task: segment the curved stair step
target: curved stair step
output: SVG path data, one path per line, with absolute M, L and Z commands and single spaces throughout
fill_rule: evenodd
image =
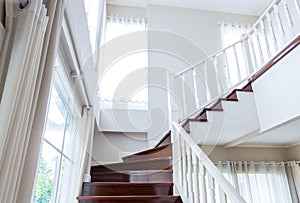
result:
M 164 135 L 160 141 L 155 145 L 155 148 L 166 145 L 171 144 L 171 131 L 168 132 L 168 133 Z
M 79 202 L 80 203 L 142 203 L 182 203 L 180 196 L 79 196 L 77 198 Z
M 92 182 L 125 182 L 138 183 L 169 182 L 173 182 L 172 177 L 173 171 L 171 170 L 146 170 L 142 171 L 117 171 L 97 172 L 92 172 L 91 174 L 91 178 Z
M 166 145 L 165 145 L 150 149 L 139 152 L 122 158 L 124 162 L 138 160 L 142 160 L 154 158 L 163 157 L 168 157 L 172 156 L 172 144 L 168 144 Z
M 143 170 L 168 170 L 172 168 L 172 157 L 164 157 L 160 158 L 156 158 L 143 160 L 137 160 L 120 163 L 109 164 L 105 165 L 100 165 L 92 166 L 91 168 L 91 172 L 96 172 L 115 171 L 131 171 L 136 170 L 134 171 Z
M 122 182 L 124 183 L 118 182 L 87 182 L 83 184 L 83 190 L 82 195 L 85 196 L 122 196 L 143 195 L 172 195 L 173 193 L 173 183 L 128 183 Z

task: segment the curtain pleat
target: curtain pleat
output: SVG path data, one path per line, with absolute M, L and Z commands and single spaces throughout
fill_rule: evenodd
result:
M 45 117 L 38 117 L 39 110 L 46 109 L 47 105 L 44 101 L 40 107 L 40 92 L 48 98 L 51 82 L 49 82 L 45 92 L 40 91 L 45 78 L 45 81 L 51 81 L 52 71 L 59 38 L 59 33 L 61 26 L 61 20 L 63 13 L 64 1 L 48 1 L 48 5 L 44 5 L 41 0 L 32 0 L 28 8 L 21 10 L 17 8 L 19 1 L 14 1 L 6 0 L 6 28 L 7 32 L 1 54 L 1 70 L 5 70 L 1 76 L 1 81 L 0 92 L 3 90 L 0 109 L 0 130 L 1 134 L 0 139 L 0 184 L 6 186 L 0 188 L 0 202 L 29 202 L 32 195 L 33 182 L 37 166 L 37 161 L 31 161 L 38 159 L 41 144 L 42 130 L 39 133 L 40 139 L 36 139 L 34 128 L 43 129 L 45 122 L 36 120 Z M 51 18 L 48 25 L 48 19 L 47 14 Z M 37 158 L 32 157 L 34 151 Z M 44 72 L 47 68 L 48 72 Z
M 244 197 L 247 202 L 252 203 L 260 203 L 258 202 L 266 203 L 289 202 L 298 203 L 300 198 L 299 199 L 300 191 L 300 167 L 296 162 L 280 163 L 271 162 L 267 163 L 263 162 L 256 163 L 252 162 L 230 161 L 232 162 L 220 163 L 220 162 L 216 164 L 218 168 L 222 171 L 224 175 L 240 193 Z
M 48 11 L 49 20 L 42 49 L 41 59 L 37 65 L 40 67 L 37 73 L 37 81 L 35 85 L 34 98 L 33 104 L 36 108 L 31 113 L 31 127 L 28 131 L 28 135 L 30 132 L 29 142 L 25 151 L 24 159 L 24 167 L 20 184 L 20 190 L 16 192 L 17 202 L 24 202 L 24 198 L 27 203 L 31 201 L 32 194 L 34 187 L 34 181 L 38 166 L 38 161 L 43 135 L 43 131 L 46 120 L 47 109 L 52 79 L 52 72 L 58 48 L 59 39 L 61 30 L 61 26 L 65 5 L 64 1 L 51 0 L 53 1 L 47 1 L 46 4 Z

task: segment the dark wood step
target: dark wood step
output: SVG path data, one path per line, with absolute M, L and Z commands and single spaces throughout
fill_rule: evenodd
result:
M 136 160 L 142 160 L 155 158 L 164 157 L 171 157 L 172 155 L 172 144 L 168 144 L 168 145 L 161 146 L 151 149 L 136 153 L 137 154 L 130 155 L 122 158 L 124 162 L 126 162 Z
M 158 147 L 170 144 L 171 142 L 171 131 L 170 131 L 164 136 L 163 137 L 155 146 L 155 148 Z
M 242 89 L 247 90 L 253 91 L 252 85 L 251 82 L 249 82 L 244 86 L 243 85 Z
M 77 198 L 79 202 L 80 203 L 182 203 L 180 196 L 79 196 Z
M 83 189 L 82 196 L 122 196 L 143 195 L 172 195 L 173 193 L 173 183 L 135 183 L 115 182 L 91 182 L 87 183 L 83 183 Z
M 161 183 L 168 182 L 173 182 L 172 177 L 173 171 L 171 170 L 146 170 L 144 171 L 120 171 L 96 172 L 92 172 L 91 174 L 91 178 L 92 182 L 123 182 L 140 183 L 144 183 L 163 182 Z
M 190 119 L 189 119 L 183 123 L 182 126 L 184 130 L 188 133 L 190 133 L 190 122 L 189 124 Z
M 152 170 L 167 170 L 172 168 L 172 157 L 163 157 L 161 158 L 156 158 L 144 160 L 139 160 L 131 161 L 120 163 L 111 164 L 94 166 L 91 167 L 91 172 L 96 172 L 115 171 L 125 171 Z
M 253 92 L 252 88 L 251 90 L 249 89 L 235 89 L 225 97 L 228 99 L 234 99 L 238 100 L 237 96 L 237 92 Z

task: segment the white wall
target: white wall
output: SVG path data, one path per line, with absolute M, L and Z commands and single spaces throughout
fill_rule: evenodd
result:
M 288 148 L 284 147 L 268 147 L 264 146 L 250 147 L 243 147 L 225 148 L 218 146 L 200 146 L 206 153 L 210 158 L 213 162 L 222 161 L 252 161 L 256 162 L 265 161 L 294 161 L 292 160 L 300 161 L 300 145 Z
M 101 131 L 112 132 L 145 132 L 145 134 L 148 130 L 149 125 L 148 116 L 148 111 L 144 110 L 138 110 L 116 109 L 101 109 L 101 114 L 99 126 Z
M 166 80 L 167 70 L 175 73 L 203 59 L 208 55 L 223 48 L 222 47 L 219 25 L 219 21 L 232 22 L 243 22 L 252 23 L 256 21 L 257 17 L 199 10 L 160 6 L 154 5 L 147 5 L 147 18 L 149 31 L 148 34 L 148 46 L 151 51 L 149 54 L 149 70 L 148 74 L 149 90 L 149 109 L 152 120 L 152 125 L 149 131 L 149 140 L 159 140 L 163 132 L 168 131 L 168 121 Z M 191 86 L 187 88 L 189 92 L 187 97 L 189 100 L 189 107 L 195 106 L 192 101 L 194 97 L 190 89 Z M 177 99 L 177 104 L 183 103 L 180 95 Z M 204 87 L 203 81 L 199 81 L 199 86 Z M 211 90 L 214 94 L 216 88 L 212 86 Z M 202 96 L 206 97 L 202 87 Z M 195 110 L 190 108 L 189 111 Z M 212 76 L 211 80 L 215 80 Z
M 138 7 L 123 6 L 119 5 L 113 5 L 107 4 L 107 14 L 110 15 L 128 16 L 137 17 L 146 17 L 146 8 Z
M 208 154 L 212 161 L 252 161 L 256 162 L 263 161 L 286 161 L 291 160 L 288 153 L 286 148 L 275 148 L 257 147 L 253 148 L 247 147 L 240 147 L 230 148 L 226 149 L 221 147 L 211 147 L 207 146 L 202 149 Z
M 300 72 L 299 65 L 300 61 L 299 57 L 300 51 L 300 47 L 297 47 L 285 57 L 280 61 L 271 69 L 259 78 L 253 85 L 254 95 L 257 107 L 259 121 L 260 123 L 261 131 L 267 130 L 292 119 L 300 116 L 300 102 L 299 104 L 300 96 L 300 83 L 299 78 Z
M 129 133 L 107 132 L 99 132 L 95 134 L 94 140 L 93 153 L 94 164 L 98 163 L 102 163 L 120 162 L 122 157 L 137 152 L 145 150 L 147 146 L 147 133 Z
M 289 148 L 287 152 L 288 152 L 289 159 L 292 160 L 300 160 L 300 145 L 298 144 L 297 146 L 291 147 Z

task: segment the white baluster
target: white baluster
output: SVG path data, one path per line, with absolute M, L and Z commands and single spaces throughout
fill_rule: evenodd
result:
M 284 36 L 285 34 L 285 33 L 282 22 L 280 14 L 278 9 L 278 5 L 275 4 L 273 7 L 275 14 L 275 15 L 278 25 L 281 35 Z
M 264 23 L 264 22 L 262 19 L 259 24 L 260 25 L 260 29 L 261 29 L 263 34 L 266 47 L 267 55 L 268 59 L 271 55 L 270 48 L 268 41 L 268 39 L 266 29 Z
M 182 188 L 183 186 L 183 173 L 182 168 L 183 164 L 182 161 L 182 157 L 183 151 L 182 153 L 182 149 L 181 145 L 182 147 L 181 141 L 182 143 L 182 139 L 179 133 L 178 134 L 178 145 L 176 146 L 178 155 L 178 157 L 176 161 L 178 161 L 178 165 L 179 183 Z
M 219 189 L 219 197 L 220 203 L 226 203 L 227 201 L 226 200 L 226 196 L 222 188 L 220 186 Z
M 183 96 L 182 94 L 183 104 L 183 111 L 184 115 L 187 115 L 187 107 L 186 96 L 186 92 L 185 85 L 186 87 L 185 78 L 185 74 L 183 74 L 181 80 L 182 78 L 182 92 Z
M 251 75 L 254 71 L 251 57 L 251 52 L 248 38 L 249 37 L 245 38 L 245 41 L 244 39 L 242 43 L 243 53 L 244 59 L 245 59 L 247 75 Z
M 278 49 L 278 45 L 277 40 L 275 34 L 273 23 L 271 17 L 269 13 L 267 13 L 266 16 L 268 24 L 268 26 L 271 32 L 272 40 L 274 47 L 275 53 Z
M 204 78 L 205 82 L 206 90 L 207 101 L 210 101 L 212 98 L 210 91 L 209 82 L 207 81 L 209 81 L 208 66 L 208 60 L 204 62 Z
M 184 194 L 187 198 L 188 196 L 188 189 L 187 174 L 187 166 L 186 151 L 186 144 L 184 140 L 183 139 L 181 143 L 182 149 L 182 165 L 183 181 L 183 186 Z
M 229 72 L 228 60 L 227 53 L 226 51 L 228 50 L 224 50 L 223 54 L 224 62 L 224 72 L 226 80 L 227 89 L 231 87 L 232 84 L 231 83 L 230 70 Z
M 256 40 L 258 47 L 258 49 L 260 57 L 261 64 L 263 64 L 264 60 L 262 49 L 259 35 L 259 32 L 257 28 L 256 27 L 254 32 Z
M 249 45 L 251 49 L 251 54 L 252 52 L 251 56 L 254 69 L 257 69 L 258 68 L 258 64 L 256 56 L 255 48 L 254 47 L 254 43 L 252 38 L 252 34 L 251 36 L 250 34 L 248 39 L 250 43 L 249 44 Z
M 199 186 L 199 178 L 198 174 L 199 170 L 198 159 L 194 152 L 192 150 L 192 156 L 193 172 L 193 185 L 194 201 L 196 203 L 200 203 L 200 199 Z
M 197 74 L 196 67 L 194 67 L 193 70 L 193 78 L 194 92 L 195 100 L 196 108 L 198 109 L 200 108 L 200 104 L 198 94 L 199 96 L 197 81 Z
M 222 90 L 220 78 L 218 67 L 218 61 L 217 56 L 215 56 L 213 57 L 213 61 L 215 72 L 216 82 L 217 88 L 217 92 L 218 94 L 222 93 Z
M 200 159 L 199 162 L 199 175 L 200 192 L 201 203 L 206 203 L 207 201 L 206 183 L 205 180 L 205 169 Z
M 294 0 L 295 7 L 298 15 L 300 18 L 300 4 L 298 0 Z
M 188 197 L 190 201 L 190 202 L 194 202 L 193 199 L 194 195 L 193 197 L 193 190 L 192 169 L 192 164 L 191 149 L 190 150 L 189 146 L 185 146 L 187 147 L 186 151 L 187 149 L 187 173 L 188 189 Z
M 210 196 L 210 203 L 215 203 L 216 200 L 215 195 L 215 186 L 213 178 L 209 173 L 207 173 L 208 181 L 208 185 Z
M 238 82 L 240 82 L 242 77 L 241 78 L 241 74 L 240 67 L 238 57 L 236 47 L 236 45 L 233 46 L 234 55 L 236 63 L 237 72 L 238 76 L 237 74 L 238 78 Z
M 287 4 L 286 0 L 283 0 L 284 9 L 285 13 L 288 23 L 289 27 L 294 27 L 294 24 L 292 20 L 288 4 Z

